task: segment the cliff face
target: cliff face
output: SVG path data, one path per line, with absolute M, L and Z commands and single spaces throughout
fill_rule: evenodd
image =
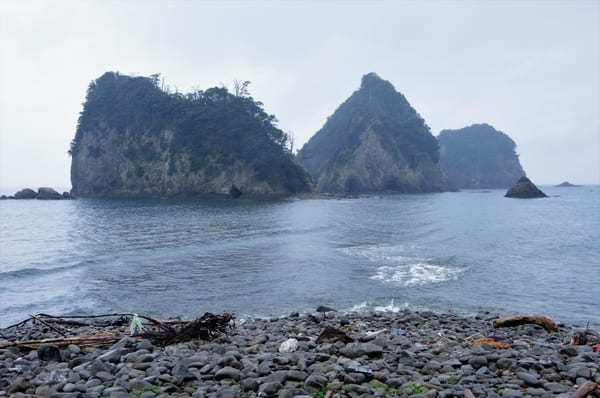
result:
M 387 191 L 406 192 L 423 192 L 442 191 L 448 189 L 448 184 L 439 167 L 438 144 L 423 120 L 401 93 L 397 92 L 389 82 L 382 79 L 374 73 L 363 76 L 360 89 L 355 92 L 330 116 L 325 124 L 304 146 L 298 154 L 298 158 L 317 182 L 317 191 L 332 193 L 362 193 Z
M 267 115 L 253 98 L 233 96 L 224 89 L 216 88 L 184 95 L 167 93 L 158 88 L 156 78 L 130 77 L 112 73 L 106 73 L 90 85 L 71 148 L 72 161 L 71 174 L 73 193 L 80 196 L 217 196 L 223 195 L 261 197 L 282 196 L 311 191 L 311 178 L 285 149 L 286 135 L 274 126 L 274 117 Z
M 438 137 L 440 148 L 440 164 L 450 183 L 458 188 L 469 189 L 492 188 L 508 188 L 521 177 L 525 175 L 515 151 L 515 142 L 507 135 L 486 124 L 476 124 L 471 126 L 456 130 L 443 130 Z

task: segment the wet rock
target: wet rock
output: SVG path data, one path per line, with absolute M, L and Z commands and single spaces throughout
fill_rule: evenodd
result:
M 474 356 L 469 360 L 469 364 L 475 369 L 482 367 L 487 365 L 487 359 L 485 356 L 477 355 L 479 356 Z
M 305 386 L 312 387 L 318 389 L 326 385 L 328 380 L 325 376 L 317 374 L 312 374 L 307 378 L 305 382 Z
M 576 348 L 572 346 L 564 346 L 559 349 L 559 352 L 564 355 L 574 357 L 578 355 L 578 352 Z
M 523 395 L 521 391 L 510 389 L 506 389 L 503 391 L 502 398 L 522 398 Z
M 279 383 L 273 382 L 267 382 L 269 383 L 264 383 L 260 385 L 259 390 L 259 392 L 268 395 L 266 396 L 271 396 L 276 394 L 283 386 Z
M 529 386 L 535 387 L 541 385 L 541 384 L 538 378 L 534 375 L 530 373 L 524 372 L 517 372 L 516 374 L 518 378 L 522 380 Z
M 215 374 L 215 378 L 218 380 L 224 379 L 229 378 L 227 379 L 239 380 L 240 378 L 240 370 L 237 369 L 232 367 L 225 367 L 221 369 Z
M 116 348 L 108 351 L 98 357 L 99 360 L 104 361 L 116 363 L 118 363 L 123 355 L 126 351 L 124 349 L 120 348 Z
M 182 363 L 177 363 L 173 368 L 171 372 L 172 376 L 179 378 L 181 378 L 184 382 L 187 381 L 194 380 L 196 379 L 196 375 L 195 375 L 191 372 L 190 371 L 187 366 Z
M 45 345 L 38 348 L 37 351 L 38 358 L 43 361 L 53 361 L 58 362 L 62 361 L 61 353 L 57 346 L 53 345 Z
M 251 378 L 246 378 L 248 379 L 243 379 L 240 383 L 241 388 L 245 391 L 257 391 L 259 386 L 258 382 L 255 379 Z
M 563 384 L 554 382 L 549 382 L 551 383 L 546 383 L 543 385 L 544 389 L 556 394 L 563 393 L 569 391 L 569 388 Z

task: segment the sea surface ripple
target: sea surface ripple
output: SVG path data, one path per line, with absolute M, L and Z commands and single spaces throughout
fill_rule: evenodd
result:
M 28 313 L 95 313 L 129 311 L 165 316 L 194 316 L 202 313 L 232 311 L 241 317 L 279 315 L 295 311 L 309 311 L 322 304 L 341 309 L 389 309 L 407 305 L 444 311 L 473 312 L 484 309 L 504 314 L 523 312 L 543 313 L 568 323 L 600 325 L 600 186 L 586 186 L 577 188 L 542 187 L 550 197 L 546 199 L 524 200 L 503 198 L 504 190 L 470 191 L 437 194 L 373 196 L 355 199 L 259 201 L 249 200 L 134 199 L 79 199 L 72 201 L 0 201 L 0 327 L 25 318 Z

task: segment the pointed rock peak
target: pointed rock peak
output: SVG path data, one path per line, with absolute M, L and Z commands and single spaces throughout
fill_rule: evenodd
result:
M 545 193 L 538 189 L 535 185 L 530 179 L 523 175 L 507 192 L 504 197 L 517 198 L 533 198 L 548 197 Z
M 378 75 L 374 71 L 363 76 L 361 82 L 361 90 L 367 89 L 378 88 L 382 88 L 395 90 L 393 86 L 390 82 L 383 79 Z

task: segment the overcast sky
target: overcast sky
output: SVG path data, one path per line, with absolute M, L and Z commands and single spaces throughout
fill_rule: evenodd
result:
M 318 130 L 337 106 L 359 87 L 362 74 L 373 71 L 394 84 L 424 118 L 435 136 L 444 128 L 458 128 L 485 121 L 515 139 L 525 172 L 538 184 L 552 184 L 567 180 L 576 183 L 600 183 L 600 1 L 434 2 L 278 2 L 124 1 L 1 1 L 0 6 L 0 187 L 48 186 L 70 187 L 70 159 L 67 153 L 88 84 L 106 71 L 143 75 L 162 73 L 167 83 L 185 93 L 193 87 L 206 88 L 224 83 L 230 86 L 234 78 L 252 81 L 249 92 L 279 119 L 279 128 L 294 131 L 301 146 Z

